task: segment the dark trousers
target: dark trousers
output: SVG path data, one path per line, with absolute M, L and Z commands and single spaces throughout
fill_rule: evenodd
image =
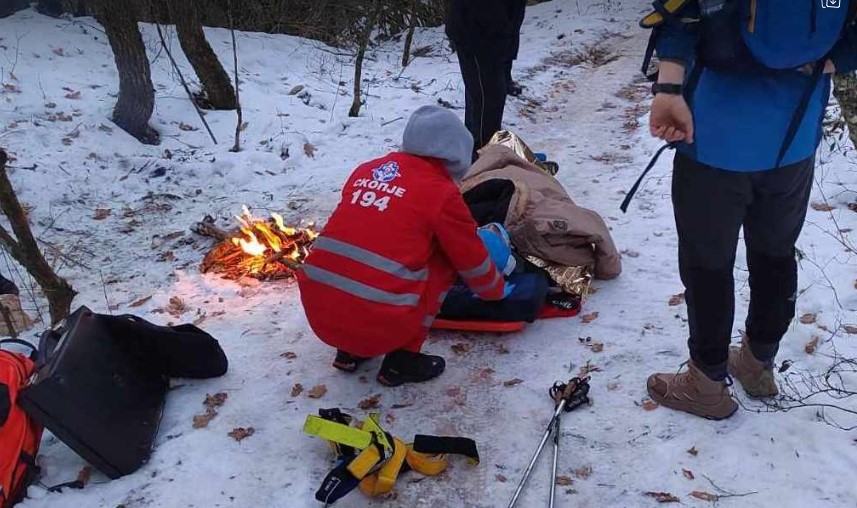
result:
M 502 122 L 507 92 L 506 74 L 511 71 L 507 59 L 480 55 L 465 52 L 458 50 L 458 57 L 465 88 L 465 125 L 474 138 L 474 161 L 476 157 L 476 151 L 488 143 L 493 135 L 502 128 Z
M 674 160 L 672 195 L 679 241 L 679 263 L 681 279 L 685 286 L 690 330 L 688 344 L 691 358 L 711 379 L 725 378 L 735 307 L 733 270 L 740 230 L 744 228 L 751 297 L 746 327 L 751 352 L 761 361 L 772 361 L 778 351 L 779 343 L 794 317 L 797 286 L 796 241 L 803 226 L 813 180 L 814 158 L 775 170 L 745 173 L 725 171 L 701 164 L 679 153 Z

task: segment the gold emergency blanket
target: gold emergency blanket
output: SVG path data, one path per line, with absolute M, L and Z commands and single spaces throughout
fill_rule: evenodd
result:
M 537 157 L 520 137 L 510 131 L 502 130 L 495 133 L 488 144 L 491 145 L 499 145 L 504 146 L 512 150 L 519 156 L 525 160 L 537 166 L 551 176 L 555 176 L 558 168 L 556 166 L 545 164 Z
M 526 259 L 535 265 L 545 270 L 553 281 L 566 293 L 579 296 L 581 300 L 585 300 L 590 291 L 592 276 L 590 268 L 585 266 L 572 267 L 551 263 L 534 256 L 527 256 Z

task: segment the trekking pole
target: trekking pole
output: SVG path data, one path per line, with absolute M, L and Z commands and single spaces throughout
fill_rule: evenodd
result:
M 556 419 L 553 437 L 554 444 L 553 451 L 552 470 L 550 488 L 549 508 L 553 508 L 554 506 L 556 489 L 558 464 L 559 446 L 559 442 L 561 430 L 561 419 L 558 415 Z
M 589 389 L 589 377 L 582 378 L 572 378 L 566 385 L 558 382 L 553 385 L 549 391 L 556 404 L 555 412 L 530 462 L 525 471 L 524 475 L 513 496 L 508 508 L 513 508 L 516 504 L 525 485 L 546 443 L 554 429 L 559 430 L 557 424 L 562 411 L 570 411 L 589 401 L 587 396 Z

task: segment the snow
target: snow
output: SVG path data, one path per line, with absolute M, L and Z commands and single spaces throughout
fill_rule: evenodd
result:
M 625 254 L 625 273 L 616 281 L 598 284 L 584 311 L 599 313 L 588 325 L 577 319 L 543 321 L 508 337 L 433 333 L 426 350 L 446 356 L 449 369 L 438 381 L 388 390 L 375 383 L 376 360 L 350 376 L 328 367 L 334 353 L 311 335 L 294 284 L 233 283 L 198 272 L 198 263 L 212 243 L 189 232 L 189 227 L 208 213 L 225 223 L 247 203 L 258 215 L 282 211 L 288 220 L 323 221 L 337 203 L 339 187 L 356 164 L 395 149 L 407 116 L 419 106 L 443 100 L 462 108 L 463 90 L 455 58 L 445 46 L 442 29 L 419 30 L 414 47 L 431 45 L 433 52 L 400 69 L 401 42 L 391 41 L 372 51 L 364 73 L 367 101 L 360 118 L 348 118 L 353 63 L 334 49 L 291 36 L 237 33 L 244 119 L 241 153 L 229 153 L 235 128 L 234 111 L 205 114 L 220 144 L 213 145 L 157 43 L 154 26 L 140 25 L 151 56 L 157 103 L 152 122 L 164 138 L 159 148 L 140 145 L 108 121 L 119 85 L 112 54 L 98 25 L 93 19 L 55 20 L 27 10 L 0 21 L 0 71 L 7 90 L 0 92 L 0 141 L 16 158 L 10 174 L 30 212 L 37 237 L 62 249 L 61 271 L 80 293 L 75 302 L 100 312 L 135 313 L 158 323 L 189 321 L 207 315 L 201 326 L 220 340 L 230 359 L 230 372 L 222 378 L 202 381 L 174 380 L 152 461 L 136 473 L 113 482 L 96 472 L 86 489 L 52 494 L 35 485 L 21 507 L 319 507 L 312 495 L 332 463 L 327 445 L 300 432 L 305 416 L 323 407 L 339 407 L 363 417 L 358 402 L 377 393 L 388 430 L 406 439 L 417 433 L 465 435 L 477 439 L 483 462 L 474 468 L 455 458 L 448 473 L 416 483 L 406 473 L 389 499 L 370 500 L 355 492 L 339 503 L 345 507 L 383 506 L 505 507 L 552 413 L 546 388 L 593 363 L 592 404 L 564 417 L 560 469 L 574 484 L 559 488 L 557 506 L 592 507 L 655 506 L 649 491 L 672 492 L 688 505 L 710 504 L 688 496 L 693 491 L 721 492 L 704 477 L 728 492 L 754 494 L 720 501 L 725 505 L 747 507 L 855 506 L 856 436 L 822 423 L 813 409 L 757 415 L 758 405 L 736 390 L 744 408 L 728 421 L 710 422 L 661 408 L 644 411 L 645 379 L 651 372 L 676 370 L 686 357 L 686 308 L 667 304 L 682 289 L 676 266 L 676 240 L 669 197 L 669 156 L 663 157 L 624 216 L 618 204 L 659 144 L 644 132 L 647 92 L 637 68 L 648 36 L 636 26 L 643 6 L 630 1 L 558 0 L 529 8 L 515 75 L 526 87 L 525 97 L 507 102 L 507 125 L 561 165 L 559 178 L 578 202 L 602 213 Z M 832 212 L 811 210 L 799 246 L 803 253 L 798 314 L 817 313 L 819 325 L 793 324 L 778 359 L 793 359 L 793 369 L 824 370 L 834 346 L 848 357 L 857 354 L 857 338 L 837 331 L 841 324 L 857 324 L 854 253 L 846 251 L 857 217 L 847 206 L 857 187 L 852 155 L 823 149 L 813 202 L 829 197 Z M 40 451 L 44 486 L 74 479 L 85 462 L 47 433 Z M 518 506 L 547 504 L 549 454 L 546 450 Z M 207 393 L 228 392 L 228 400 L 205 430 L 191 428 Z M 227 30 L 209 29 L 206 34 L 225 64 L 231 62 L 231 42 Z M 737 337 L 748 297 L 744 256 L 739 249 Z M 294 383 L 329 389 L 321 399 L 290 395 Z M 191 309 L 179 319 L 160 312 L 175 295 Z M 257 433 L 239 443 L 226 435 L 233 428 L 253 426 Z M 194 76 L 169 29 L 173 51 L 186 77 Z M 807 356 L 803 347 L 815 334 L 822 339 L 818 354 Z M 583 336 L 605 343 L 603 352 L 593 352 L 578 341 Z M 461 342 L 474 346 L 460 355 L 450 347 Z M 94 220 L 96 209 L 112 210 L 107 219 Z M 580 53 L 613 57 L 580 61 Z M 151 294 L 151 300 L 134 309 L 129 304 Z M 299 84 L 311 95 L 288 95 Z M 61 110 L 71 121 L 50 120 Z M 524 382 L 507 388 L 502 382 L 515 378 Z M 573 470 L 592 467 L 588 479 Z

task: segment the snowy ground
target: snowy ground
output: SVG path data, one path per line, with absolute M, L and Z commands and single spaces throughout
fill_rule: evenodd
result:
M 820 421 L 813 409 L 758 415 L 752 402 L 728 421 L 715 423 L 661 409 L 644 411 L 645 377 L 654 370 L 675 370 L 685 358 L 685 307 L 667 304 L 682 289 L 677 273 L 667 157 L 657 167 L 625 216 L 618 204 L 658 144 L 645 134 L 646 85 L 637 71 L 647 35 L 635 26 L 643 5 L 627 1 L 558 0 L 529 9 L 515 75 L 526 87 L 527 98 L 509 101 L 506 121 L 532 146 L 562 164 L 559 177 L 579 203 L 602 212 L 625 254 L 625 274 L 615 282 L 599 284 L 585 311 L 599 313 L 588 325 L 577 319 L 539 322 L 520 334 L 504 337 L 436 333 L 426 348 L 449 359 L 447 374 L 430 384 L 386 390 L 374 381 L 375 362 L 351 377 L 328 368 L 333 352 L 311 336 L 293 284 L 238 284 L 199 274 L 197 266 L 211 241 L 190 234 L 189 227 L 208 213 L 225 221 L 246 203 L 260 214 L 279 210 L 292 220 L 323 220 L 336 204 L 338 187 L 356 164 L 395 148 L 409 112 L 442 99 L 461 108 L 463 92 L 455 58 L 444 45 L 441 29 L 419 31 L 415 45 L 434 49 L 402 71 L 399 42 L 392 42 L 373 52 L 366 72 L 368 99 L 360 118 L 349 118 L 352 63 L 331 49 L 293 37 L 238 33 L 244 115 L 243 152 L 229 153 L 236 119 L 231 111 L 206 114 L 220 143 L 215 146 L 201 127 L 150 26 L 142 26 L 151 54 L 157 98 L 153 124 L 165 138 L 159 147 L 142 146 L 109 123 L 118 83 L 112 55 L 99 26 L 91 19 L 55 20 L 27 11 L 0 21 L 0 127 L 0 142 L 17 158 L 10 173 L 23 201 L 29 205 L 37 237 L 64 253 L 57 261 L 80 294 L 76 302 L 102 312 L 136 312 L 156 322 L 203 320 L 201 325 L 220 340 L 232 361 L 228 375 L 209 381 L 174 381 L 152 462 L 137 473 L 113 482 L 96 473 L 85 490 L 51 494 L 34 486 L 22 507 L 312 507 L 312 494 L 330 465 L 327 445 L 300 433 L 304 417 L 322 407 L 342 407 L 360 416 L 359 401 L 377 394 L 390 431 L 406 438 L 415 433 L 458 434 L 476 438 L 484 461 L 476 468 L 455 459 L 450 472 L 414 484 L 408 473 L 390 499 L 368 500 L 356 492 L 340 503 L 347 507 L 379 506 L 504 507 L 552 411 L 545 389 L 556 380 L 570 377 L 589 361 L 593 366 L 593 405 L 564 418 L 561 470 L 573 483 L 560 488 L 558 506 L 591 507 L 655 506 L 647 491 L 671 492 L 688 505 L 710 505 L 689 495 L 692 491 L 754 493 L 745 497 L 721 498 L 722 506 L 761 507 L 854 506 L 857 439 Z M 824 370 L 834 349 L 857 357 L 857 338 L 842 331 L 840 325 L 857 324 L 854 243 L 857 215 L 846 207 L 857 187 L 853 156 L 824 153 L 813 202 L 831 201 L 832 211 L 811 210 L 800 246 L 803 253 L 799 314 L 816 313 L 817 324 L 795 324 L 784 341 L 780 359 L 793 359 L 795 369 Z M 46 485 L 72 480 L 85 463 L 49 434 L 40 450 Z M 230 396 L 205 430 L 190 426 L 207 393 L 228 392 Z M 548 474 L 545 456 L 524 495 L 521 506 L 540 506 L 547 501 Z M 231 61 L 228 31 L 208 30 L 209 39 L 224 61 Z M 328 387 L 322 399 L 290 395 L 295 384 Z M 178 319 L 161 312 L 176 295 L 190 310 Z M 748 298 L 743 256 L 738 257 L 739 303 Z M 257 433 L 239 443 L 226 435 L 233 428 L 253 426 Z M 803 347 L 814 335 L 822 338 L 818 353 L 808 356 Z M 594 352 L 578 341 L 579 336 L 604 343 L 603 352 Z M 472 344 L 470 351 L 454 353 L 452 344 Z M 287 95 L 300 84 L 310 96 Z M 128 305 L 150 295 L 152 299 L 136 309 Z M 193 74 L 173 44 L 186 76 Z M 524 382 L 508 388 L 502 382 L 516 378 Z

